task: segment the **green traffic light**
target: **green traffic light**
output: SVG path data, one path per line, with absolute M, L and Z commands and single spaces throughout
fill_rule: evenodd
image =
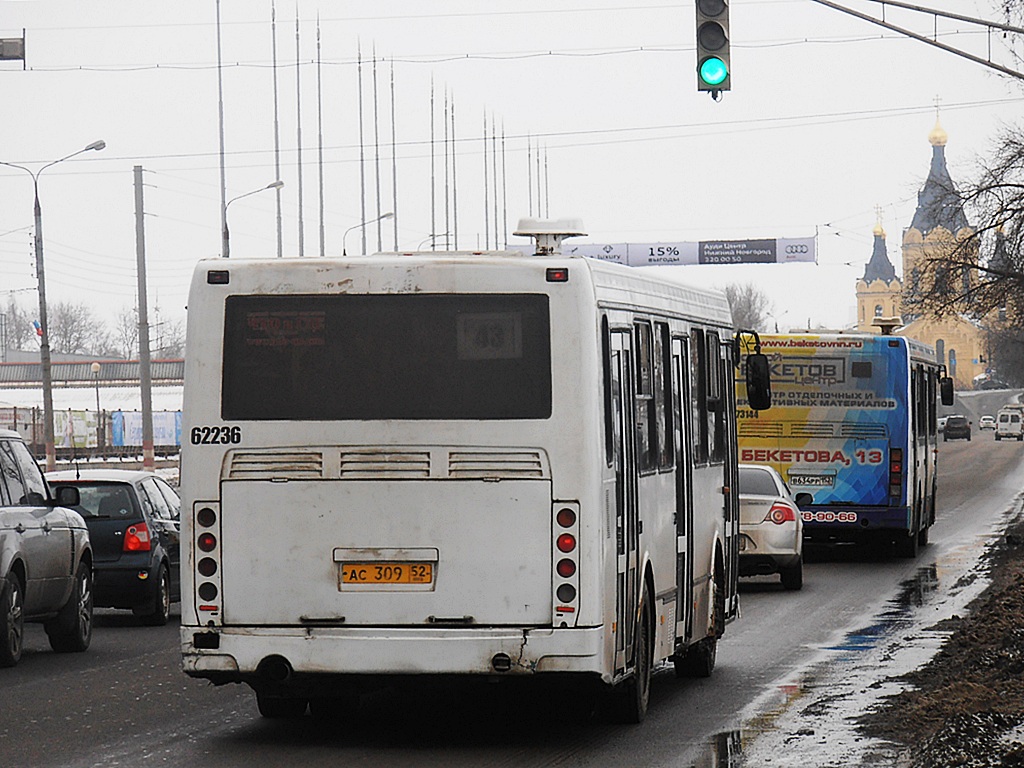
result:
M 723 60 L 717 57 L 709 57 L 701 63 L 699 70 L 699 75 L 702 81 L 708 85 L 715 86 L 722 84 L 727 78 L 729 73 L 726 65 Z

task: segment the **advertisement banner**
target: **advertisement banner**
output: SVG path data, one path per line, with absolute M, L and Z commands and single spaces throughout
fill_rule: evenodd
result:
M 648 266 L 792 263 L 817 263 L 816 237 L 798 238 L 766 238 L 743 240 L 713 240 L 694 242 L 630 243 L 598 244 L 563 242 L 561 248 L 562 255 L 578 256 L 639 267 Z M 533 245 L 515 245 L 508 248 L 532 254 Z

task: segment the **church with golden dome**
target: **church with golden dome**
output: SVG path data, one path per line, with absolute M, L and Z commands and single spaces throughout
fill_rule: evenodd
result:
M 914 314 L 911 298 L 922 287 L 921 282 L 926 271 L 922 265 L 951 251 L 956 244 L 970 237 L 975 232 L 968 221 L 946 165 L 945 149 L 949 137 L 937 121 L 928 138 L 933 150 L 928 177 L 918 195 L 918 205 L 910 226 L 904 231 L 902 241 L 902 281 L 887 255 L 886 234 L 880 222 L 875 226 L 873 250 L 862 277 L 856 283 L 857 331 L 881 333 L 885 327 L 895 327 L 898 335 L 914 338 L 932 346 L 954 380 L 958 389 L 972 389 L 974 378 L 986 371 L 985 336 L 978 324 L 966 316 L 958 315 L 939 318 L 926 314 Z M 964 273 L 963 280 L 977 279 L 975 274 Z

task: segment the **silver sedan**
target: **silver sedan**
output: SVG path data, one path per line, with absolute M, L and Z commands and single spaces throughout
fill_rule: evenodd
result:
M 802 523 L 798 506 L 785 482 L 776 470 L 768 466 L 743 464 L 739 466 L 740 516 L 739 571 L 741 576 L 780 574 L 782 586 L 790 590 L 799 590 L 802 586 Z

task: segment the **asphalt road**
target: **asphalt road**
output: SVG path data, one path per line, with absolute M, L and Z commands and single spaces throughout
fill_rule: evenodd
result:
M 409 693 L 382 693 L 368 699 L 355 721 L 325 723 L 308 717 L 292 722 L 260 719 L 250 690 L 240 686 L 214 687 L 180 673 L 176 614 L 167 628 L 142 627 L 124 612 L 98 611 L 92 648 L 84 654 L 52 654 L 40 625 L 27 628 L 25 653 L 19 667 L 0 671 L 0 766 L 183 766 L 372 766 L 722 765 L 742 733 L 772 725 L 759 720 L 752 702 L 767 701 L 780 682 L 791 679 L 835 638 L 867 622 L 922 568 L 969 542 L 978 542 L 977 552 L 1022 488 L 1024 444 L 994 441 L 989 433 L 975 433 L 973 441 L 940 444 L 940 507 L 929 545 L 917 560 L 878 558 L 847 550 L 812 553 L 801 592 L 785 592 L 774 578 L 742 581 L 742 617 L 730 626 L 720 647 L 718 667 L 710 680 L 676 680 L 670 668 L 659 669 L 653 682 L 651 710 L 643 726 L 621 726 L 582 716 L 573 702 L 547 695 L 510 696 L 504 689 L 459 690 L 441 687 Z M 955 409 L 976 417 L 994 410 L 1006 393 L 981 393 L 962 399 Z

